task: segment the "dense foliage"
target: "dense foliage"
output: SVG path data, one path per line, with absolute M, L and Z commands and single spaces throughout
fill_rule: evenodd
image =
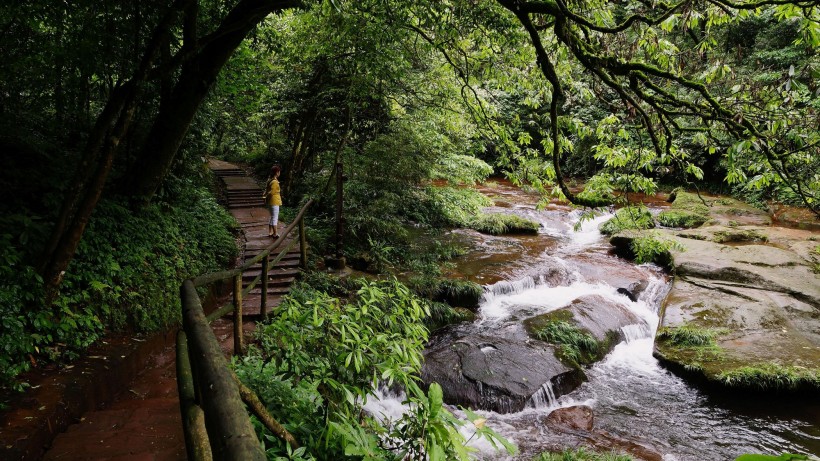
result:
M 0 311 L 3 327 L 0 338 L 0 385 L 10 385 L 18 374 L 41 361 L 47 362 L 74 358 L 108 331 L 152 331 L 178 324 L 180 316 L 179 285 L 184 278 L 226 267 L 234 261 L 236 249 L 233 233 L 234 221 L 209 193 L 191 188 L 184 192 L 176 202 L 149 206 L 134 214 L 123 203 L 113 200 L 102 203 L 65 277 L 62 288 L 50 309 L 34 309 L 42 294 L 41 280 L 31 264 L 31 255 L 25 235 L 15 224 L 22 217 L 11 213 L 0 221 L 1 258 Z
M 40 359 L 74 355 L 108 328 L 153 329 L 174 323 L 178 279 L 226 264 L 232 254 L 227 218 L 188 183 L 202 175 L 201 160 L 207 153 L 248 162 L 263 171 L 280 162 L 285 203 L 293 206 L 311 197 L 317 200 L 310 219 L 312 247 L 320 254 L 342 253 L 361 269 L 413 275 L 416 289 L 441 301 L 440 263 L 455 253 L 444 244 L 419 245 L 415 236 L 447 226 L 473 227 L 490 233 L 537 232 L 537 225 L 511 217 L 480 214 L 488 199 L 463 186 L 500 173 L 532 189 L 594 207 L 616 202 L 631 192 L 654 193 L 661 184 L 725 188 L 764 207 L 771 201 L 803 204 L 818 213 L 820 189 L 820 5 L 807 0 L 739 2 L 724 0 L 639 1 L 397 0 L 191 0 L 123 2 L 34 0 L 0 5 L 0 150 L 8 154 L 0 171 L 0 314 L 0 367 L 5 381 Z M 339 386 L 328 395 L 294 380 L 293 370 L 275 368 L 266 372 L 298 393 L 306 419 L 319 408 L 309 395 L 341 405 L 340 392 L 353 385 L 363 399 L 371 390 L 363 376 L 331 376 Z M 360 455 L 385 448 L 354 419 L 355 398 L 323 432 L 340 456 L 337 436 L 359 440 Z M 429 437 L 440 433 L 425 431 L 433 396 L 412 390 L 410 375 L 393 356 L 385 367 L 406 373 L 409 396 L 425 414 L 386 430 Z M 611 234 L 630 227 L 653 227 L 655 218 L 641 208 L 625 208 L 603 229 Z M 698 226 L 704 214 L 696 210 L 668 212 L 656 218 L 664 226 Z M 343 177 L 345 234 L 335 240 L 333 183 Z M 638 260 L 653 260 L 665 251 L 664 243 L 650 237 L 632 244 Z M 319 367 L 340 375 L 338 359 L 326 349 L 323 363 L 304 362 L 294 350 L 288 366 Z M 339 316 L 344 305 L 316 294 L 322 315 Z M 351 351 L 350 362 L 366 369 L 383 366 Z M 461 316 L 434 303 L 439 320 Z M 569 174 L 582 176 L 583 190 L 569 187 Z M 474 285 L 452 289 L 476 295 Z M 454 426 L 438 417 L 445 434 Z M 438 443 L 446 453 L 459 446 Z
M 297 286 L 271 321 L 258 329 L 259 348 L 235 363 L 238 375 L 256 390 L 272 414 L 276 415 L 302 446 L 296 459 L 355 459 L 384 460 L 401 459 L 466 460 L 471 450 L 459 428 L 467 424 L 478 437 L 486 437 L 494 444 L 504 444 L 511 453 L 515 449 L 484 425 L 484 421 L 468 411 L 471 423 L 458 420 L 442 404 L 442 389 L 436 384 L 430 385 L 426 392 L 419 387 L 422 352 L 428 333 L 422 321 L 429 315 L 429 306 L 395 279 L 377 282 L 361 281 L 349 297 L 335 297 L 304 283 Z M 393 421 L 386 415 L 372 414 L 365 409 L 366 401 L 375 398 L 378 389 L 397 389 L 405 392 L 408 411 Z M 288 447 L 259 426 L 259 430 L 270 460 L 288 456 Z M 335 284 L 330 290 L 343 294 L 348 287 Z

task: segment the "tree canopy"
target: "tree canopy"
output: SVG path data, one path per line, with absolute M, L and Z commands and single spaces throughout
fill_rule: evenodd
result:
M 310 194 L 323 198 L 337 162 L 343 159 L 349 180 L 345 187 L 349 231 L 372 253 L 389 251 L 384 235 L 407 236 L 405 222 L 467 225 L 483 202 L 465 190 L 427 187 L 434 181 L 475 182 L 497 171 L 526 186 L 583 206 L 597 207 L 622 200 L 626 192 L 654 193 L 660 184 L 722 188 L 759 203 L 774 201 L 803 205 L 820 214 L 820 84 L 820 2 L 799 0 L 578 1 L 574 0 L 360 0 L 153 0 L 142 2 L 32 0 L 2 4 L 0 19 L 0 147 L 5 153 L 0 237 L 22 248 L 11 259 L 29 261 L 31 278 L 40 277 L 46 296 L 33 304 L 50 309 L 100 201 L 112 200 L 134 212 L 181 197 L 191 178 L 199 177 L 202 157 L 211 154 L 249 162 L 263 169 L 281 162 L 286 201 Z

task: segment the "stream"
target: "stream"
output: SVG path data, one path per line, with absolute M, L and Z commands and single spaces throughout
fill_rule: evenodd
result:
M 654 337 L 659 320 L 658 311 L 670 287 L 670 279 L 654 265 L 637 265 L 610 255 L 610 245 L 596 228 L 612 215 L 606 214 L 584 221 L 575 229 L 581 213 L 554 204 L 543 210 L 535 210 L 533 197 L 508 184 L 499 183 L 481 191 L 494 197 L 496 205 L 486 211 L 512 213 L 540 222 L 542 226 L 538 236 L 489 236 L 463 230 L 455 231 L 452 237 L 467 244 L 473 251 L 457 260 L 450 276 L 467 278 L 485 286 L 485 292 L 476 322 L 449 327 L 449 333 L 432 335 L 432 341 L 447 341 L 453 333 L 519 334 L 521 320 L 562 307 L 580 296 L 595 294 L 622 305 L 650 325 L 631 325 L 623 329 L 626 339 L 603 360 L 585 370 L 588 380 L 569 394 L 556 398 L 553 390 L 547 385 L 531 401 L 525 410 L 508 414 L 480 412 L 491 427 L 518 445 L 521 452 L 515 459 L 530 459 L 541 451 L 577 445 L 579 439 L 564 439 L 547 428 L 544 419 L 556 408 L 587 404 L 594 410 L 595 430 L 617 438 L 640 444 L 662 454 L 664 460 L 732 460 L 744 453 L 778 454 L 785 452 L 819 455 L 820 451 L 820 399 L 814 401 L 759 398 L 734 399 L 705 393 L 663 368 L 652 355 Z M 404 410 L 401 404 L 402 396 L 384 394 L 368 402 L 366 408 L 373 414 L 395 418 Z M 482 460 L 511 459 L 498 453 L 484 441 L 477 441 Z M 618 292 L 617 287 L 640 287 L 636 302 Z

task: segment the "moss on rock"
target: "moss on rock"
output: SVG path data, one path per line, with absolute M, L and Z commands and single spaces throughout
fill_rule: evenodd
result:
M 540 223 L 514 215 L 494 213 L 492 214 L 482 214 L 470 222 L 469 227 L 480 232 L 495 235 L 518 234 L 537 234 L 540 227 Z
M 628 230 L 641 230 L 654 228 L 655 224 L 652 215 L 646 207 L 642 206 L 628 206 L 618 210 L 615 214 L 614 217 L 600 225 L 599 229 L 602 234 L 609 235 L 613 235 Z

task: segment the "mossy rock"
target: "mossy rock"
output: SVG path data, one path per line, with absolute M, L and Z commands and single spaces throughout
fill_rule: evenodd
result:
M 509 214 L 494 213 L 492 214 L 483 214 L 477 217 L 468 225 L 473 229 L 483 233 L 494 235 L 525 234 L 529 234 L 533 235 L 537 234 L 541 226 L 538 222 Z
M 675 193 L 672 208 L 673 210 L 684 211 L 691 213 L 708 217 L 710 210 L 707 204 L 708 202 L 697 194 L 679 190 Z
M 544 314 L 529 318 L 524 321 L 524 327 L 530 337 L 555 345 L 557 349 L 557 357 L 568 366 L 579 368 L 602 359 L 623 338 L 622 327 L 641 323 L 640 319 L 622 305 L 601 296 L 591 295 L 578 298 L 567 306 Z
M 725 230 L 719 230 L 712 233 L 712 241 L 719 243 L 750 243 L 767 242 L 768 238 L 766 235 L 755 229 L 736 229 L 728 228 Z
M 695 228 L 701 226 L 710 220 L 710 209 L 698 195 L 678 190 L 674 194 L 673 203 L 671 209 L 660 213 L 657 218 L 659 223 L 663 226 L 677 228 Z
M 694 228 L 699 227 L 706 223 L 709 219 L 708 216 L 689 212 L 682 210 L 673 210 L 675 209 L 662 212 L 657 216 L 659 224 L 665 227 L 680 228 Z
M 614 217 L 600 225 L 599 229 L 602 234 L 609 235 L 613 235 L 628 230 L 641 230 L 654 228 L 655 224 L 652 215 L 646 207 L 642 206 L 629 206 L 620 209 L 616 212 Z
M 695 325 L 682 325 L 677 327 L 665 327 L 660 329 L 656 338 L 654 355 L 666 366 L 685 375 L 701 380 L 716 389 L 756 393 L 817 393 L 820 389 L 820 367 L 814 366 L 784 365 L 775 361 L 755 361 L 746 356 L 742 357 L 720 345 L 732 342 L 732 331 L 726 328 L 712 328 Z

